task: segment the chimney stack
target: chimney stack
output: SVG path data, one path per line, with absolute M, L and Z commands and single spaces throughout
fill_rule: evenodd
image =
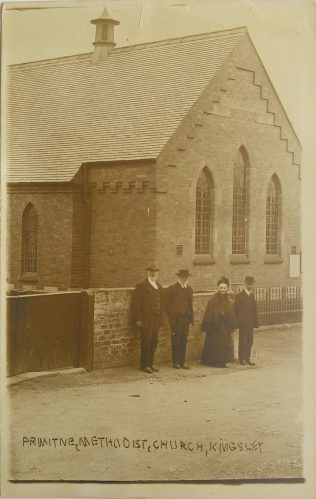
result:
M 92 61 L 95 64 L 107 58 L 112 48 L 116 45 L 114 42 L 114 26 L 120 24 L 119 21 L 112 19 L 108 13 L 106 7 L 103 12 L 99 18 L 92 20 L 91 19 L 91 23 L 96 25 L 96 30 L 94 46 L 94 51 Z

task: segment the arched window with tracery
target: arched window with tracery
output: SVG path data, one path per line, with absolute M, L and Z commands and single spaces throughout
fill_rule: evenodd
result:
M 240 254 L 244 255 L 247 254 L 247 220 L 248 216 L 247 212 L 248 208 L 248 163 L 246 151 L 242 148 L 240 148 L 234 161 L 233 182 L 233 206 L 232 229 L 232 254 Z
M 22 273 L 32 272 L 33 273 L 37 272 L 37 242 L 38 224 L 37 213 L 33 205 L 30 203 L 25 209 L 23 213 L 22 220 Z
M 266 205 L 266 255 L 278 255 L 280 251 L 280 185 L 277 176 L 273 175 L 269 183 L 267 192 Z
M 211 219 L 212 197 L 212 182 L 211 175 L 206 166 L 201 172 L 196 184 L 196 212 L 195 235 L 195 254 L 210 254 L 211 250 Z

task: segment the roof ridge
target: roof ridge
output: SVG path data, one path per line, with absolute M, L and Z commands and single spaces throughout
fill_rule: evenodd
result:
M 12 64 L 7 66 L 13 69 L 23 67 L 28 67 L 40 65 L 45 64 L 53 64 L 57 62 L 71 62 L 83 59 L 87 59 L 91 57 L 92 53 L 93 52 L 88 52 L 90 53 L 84 53 L 71 55 L 45 59 L 38 60 Z
M 197 40 L 210 38 L 231 35 L 229 34 L 245 33 L 249 31 L 246 26 L 229 29 L 221 30 L 212 32 L 208 32 L 200 34 L 190 35 L 186 36 L 148 42 L 120 47 L 114 48 L 112 52 L 128 51 L 130 49 L 141 49 L 153 46 L 160 46 L 178 43 L 178 42 L 183 43 L 187 41 L 193 41 Z
M 131 45 L 113 48 L 111 53 L 115 53 L 126 52 L 134 50 L 140 50 L 153 47 L 157 47 L 179 43 L 183 43 L 198 40 L 224 36 L 240 33 L 245 33 L 249 31 L 246 26 L 229 29 L 221 30 L 199 34 L 154 41 Z M 92 56 L 92 52 L 85 53 L 39 60 L 13 64 L 9 65 L 10 68 L 15 68 L 33 66 L 44 64 L 52 64 L 60 62 L 70 62 L 82 59 L 87 59 Z

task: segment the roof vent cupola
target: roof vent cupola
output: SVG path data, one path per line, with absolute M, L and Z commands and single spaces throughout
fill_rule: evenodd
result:
M 100 17 L 91 21 L 91 23 L 96 25 L 96 32 L 95 37 L 93 59 L 91 60 L 95 63 L 105 59 L 109 54 L 112 48 L 116 45 L 114 42 L 114 26 L 120 24 L 119 21 L 112 19 L 108 12 L 106 7 L 100 16 Z

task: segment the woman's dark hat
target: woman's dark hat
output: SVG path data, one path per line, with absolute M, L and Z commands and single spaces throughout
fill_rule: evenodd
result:
M 156 263 L 157 262 L 150 262 L 150 263 L 146 268 L 147 271 L 155 271 L 153 272 L 159 271 L 159 269 Z
M 188 277 L 192 275 L 193 274 L 190 274 L 188 269 L 180 269 L 176 274 L 177 276 L 184 277 Z
M 226 284 L 229 288 L 230 283 L 228 278 L 224 276 L 218 280 L 217 285 L 218 287 L 221 284 Z

